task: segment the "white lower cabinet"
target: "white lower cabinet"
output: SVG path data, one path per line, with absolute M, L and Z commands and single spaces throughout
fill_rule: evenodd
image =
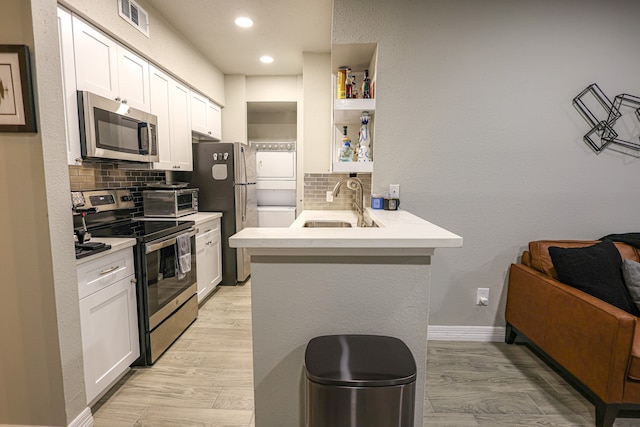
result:
M 198 303 L 202 302 L 222 280 L 221 240 L 220 233 L 220 219 L 206 222 L 198 226 L 198 233 L 196 236 L 196 254 L 197 276 L 197 285 Z
M 84 263 L 78 267 L 78 277 L 81 297 L 79 302 L 86 397 L 88 406 L 92 404 L 111 387 L 140 355 L 135 276 L 133 272 L 133 252 L 131 248 L 127 248 L 96 260 Z

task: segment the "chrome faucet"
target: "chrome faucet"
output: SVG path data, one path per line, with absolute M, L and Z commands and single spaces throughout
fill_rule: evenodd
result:
M 341 187 L 345 184 L 348 189 L 356 191 L 356 206 L 358 217 L 357 223 L 357 227 L 365 227 L 366 225 L 363 214 L 364 208 L 364 198 L 363 185 L 360 179 L 351 177 L 340 181 L 335 186 L 332 193 L 334 198 L 339 195 Z

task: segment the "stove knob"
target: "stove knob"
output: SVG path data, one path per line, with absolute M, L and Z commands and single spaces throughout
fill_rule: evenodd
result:
M 213 160 L 216 161 L 218 160 L 218 155 L 217 153 L 213 153 Z
M 292 146 L 291 144 L 287 144 L 286 146 L 287 150 L 291 151 L 292 150 Z

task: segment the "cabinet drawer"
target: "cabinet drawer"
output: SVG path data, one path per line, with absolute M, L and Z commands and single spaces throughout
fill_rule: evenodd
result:
M 83 298 L 108 286 L 128 276 L 135 274 L 132 248 L 128 248 L 99 258 L 95 261 L 86 263 L 78 267 L 78 284 L 79 298 Z
M 221 219 L 217 218 L 216 219 L 204 222 L 197 226 L 197 236 L 201 235 L 210 231 L 212 231 L 216 234 L 220 232 L 220 220 Z

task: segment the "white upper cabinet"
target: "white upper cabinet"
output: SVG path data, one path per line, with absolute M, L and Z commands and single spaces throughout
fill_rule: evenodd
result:
M 117 53 L 118 65 L 118 73 L 119 95 L 123 102 L 125 101 L 132 107 L 144 111 L 149 111 L 150 107 L 149 72 L 149 63 L 135 54 L 118 45 Z
M 190 117 L 190 105 L 191 91 L 185 86 L 174 80 L 171 92 L 171 112 L 172 130 L 171 134 L 172 156 L 175 169 L 191 171 L 193 169 L 192 156 L 192 141 Z
M 77 85 L 77 89 L 89 91 L 111 99 L 122 101 L 132 107 L 148 112 L 150 108 L 149 101 L 149 67 L 148 62 L 121 46 L 105 35 L 74 16 L 73 21 L 74 48 Z
M 211 133 L 210 136 L 215 139 L 221 140 L 221 109 L 216 103 L 209 102 L 207 112 L 207 122 L 209 129 Z
M 191 128 L 198 138 L 213 140 L 221 140 L 221 112 L 220 107 L 199 93 L 192 92 L 191 97 Z
M 172 170 L 173 166 L 171 148 L 170 96 L 171 84 L 171 78 L 167 75 L 153 66 L 150 66 L 150 112 L 157 116 L 157 142 L 160 162 L 154 163 L 154 169 Z
M 81 155 L 77 106 L 76 83 L 76 78 L 74 64 L 74 50 L 73 39 L 72 16 L 67 10 L 59 7 L 57 10 L 59 43 L 61 59 L 63 88 L 63 101 L 65 117 L 65 123 L 67 139 L 67 152 L 68 164 L 75 165 L 81 163 Z
M 181 170 L 185 171 L 192 170 L 191 129 L 189 118 L 190 114 L 190 90 L 159 69 L 150 65 L 150 105 L 152 114 L 156 115 L 158 120 L 157 131 L 160 162 L 154 163 L 154 169 L 171 170 Z

